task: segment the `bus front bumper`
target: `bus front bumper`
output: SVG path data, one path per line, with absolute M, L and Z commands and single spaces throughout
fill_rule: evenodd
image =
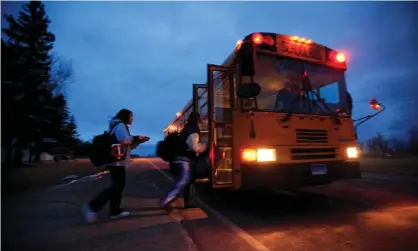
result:
M 334 162 L 310 163 L 302 163 L 282 164 L 278 163 L 270 164 L 261 163 L 247 164 L 241 164 L 242 184 L 242 188 L 247 189 L 270 188 L 274 189 L 283 188 L 292 188 L 304 186 L 327 184 L 339 180 L 361 178 L 361 173 L 359 163 L 358 161 L 332 161 Z

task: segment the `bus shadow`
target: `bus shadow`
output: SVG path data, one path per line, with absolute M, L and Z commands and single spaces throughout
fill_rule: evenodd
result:
M 317 224 L 321 224 L 324 222 L 342 224 L 355 220 L 359 213 L 365 212 L 376 208 L 378 206 L 365 202 L 356 202 L 341 198 L 331 197 L 324 194 L 301 191 L 295 191 L 291 194 L 282 193 L 270 191 L 242 191 L 236 192 L 224 190 L 208 191 L 204 184 L 196 184 L 197 192 L 198 196 L 206 203 L 234 221 L 243 221 L 239 218 L 247 218 L 255 220 L 254 222 L 248 222 L 248 224 L 253 226 L 256 222 L 265 226 L 271 225 L 275 225 L 279 222 L 283 224 L 287 222 L 293 224 L 298 222 L 302 223 L 311 222 Z

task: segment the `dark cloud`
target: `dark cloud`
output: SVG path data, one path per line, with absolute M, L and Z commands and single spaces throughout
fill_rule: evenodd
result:
M 206 79 L 206 63 L 220 64 L 231 53 L 237 40 L 254 31 L 265 31 L 304 36 L 330 47 L 346 52 L 349 60 L 347 79 L 348 87 L 354 98 L 356 117 L 371 112 L 368 103 L 372 95 L 386 103 L 389 110 L 361 127 L 360 137 L 368 137 L 379 131 L 398 131 L 412 123 L 416 123 L 418 105 L 416 100 L 417 84 L 416 80 L 418 51 L 417 2 L 222 2 L 170 2 L 45 2 L 47 11 L 52 21 L 51 28 L 57 38 L 55 49 L 58 54 L 73 60 L 76 81 L 69 88 L 70 107 L 78 122 L 82 137 L 89 138 L 106 127 L 107 119 L 124 106 L 135 112 L 135 123 L 132 130 L 150 135 L 155 140 L 162 136 L 162 130 L 178 110 L 182 108 L 191 97 L 191 83 L 204 83 Z

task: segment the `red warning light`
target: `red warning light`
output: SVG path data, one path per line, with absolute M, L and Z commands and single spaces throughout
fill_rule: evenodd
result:
M 336 54 L 335 58 L 338 62 L 343 63 L 346 61 L 346 56 L 342 53 L 340 52 Z
M 370 107 L 375 110 L 380 110 L 381 108 L 380 104 L 378 102 L 375 98 L 372 98 L 370 102 Z
M 254 44 L 259 45 L 263 43 L 263 38 L 262 34 L 258 33 L 254 33 L 252 36 L 252 40 Z
M 333 64 L 334 63 L 341 64 L 346 62 L 346 57 L 343 53 L 335 51 L 331 51 L 329 54 L 329 58 Z
M 266 36 L 265 38 L 264 36 L 264 40 L 263 38 L 265 44 L 269 46 L 273 46 L 275 44 L 274 39 L 270 36 Z

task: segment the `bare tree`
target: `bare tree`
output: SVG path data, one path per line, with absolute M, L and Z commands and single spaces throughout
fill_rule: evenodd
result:
M 73 82 L 74 80 L 74 73 L 72 65 L 72 61 L 59 56 L 58 55 L 53 53 L 52 55 L 51 74 L 50 84 L 51 92 L 52 90 L 54 96 L 61 94 L 65 94 L 66 89 L 67 85 Z

